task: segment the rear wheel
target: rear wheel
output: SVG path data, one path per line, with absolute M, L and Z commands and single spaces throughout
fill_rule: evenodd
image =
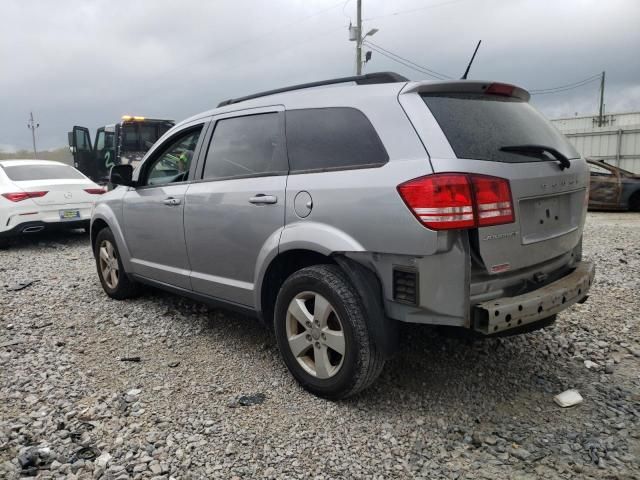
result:
M 136 296 L 139 292 L 139 285 L 134 281 L 130 279 L 124 269 L 113 234 L 109 228 L 104 228 L 98 232 L 94 246 L 94 254 L 99 278 L 103 288 L 107 295 L 115 299 L 120 300 Z
M 384 360 L 369 334 L 362 302 L 357 292 L 344 273 L 336 265 L 317 265 L 300 270 L 289 277 L 284 283 L 278 295 L 275 312 L 275 330 L 278 343 L 284 362 L 292 374 L 304 388 L 317 395 L 332 399 L 344 398 L 357 393 L 370 385 L 379 375 L 384 365 Z

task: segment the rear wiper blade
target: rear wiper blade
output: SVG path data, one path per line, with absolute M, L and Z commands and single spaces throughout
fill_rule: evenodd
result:
M 560 169 L 563 170 L 571 167 L 571 163 L 567 157 L 556 149 L 548 146 L 532 144 L 520 145 L 504 146 L 500 148 L 500 151 L 526 154 L 539 156 L 545 153 L 551 154 L 560 164 Z

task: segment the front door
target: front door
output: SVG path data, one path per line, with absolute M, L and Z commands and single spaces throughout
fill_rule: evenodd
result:
M 97 132 L 95 141 L 94 152 L 96 163 L 96 175 L 98 179 L 108 181 L 108 177 L 112 168 L 115 164 L 115 145 L 114 138 L 115 136 L 113 131 L 109 131 L 104 127 L 100 127 Z
M 607 165 L 597 162 L 589 161 L 590 177 L 589 206 L 592 208 L 618 208 L 621 191 L 621 184 L 619 174 L 615 169 L 611 168 Z
M 192 268 L 191 280 L 194 291 L 213 297 L 252 307 L 256 264 L 261 253 L 277 247 L 281 229 L 284 225 L 286 175 L 288 170 L 284 139 L 284 117 L 280 108 L 254 110 L 251 115 L 217 117 L 204 163 L 199 173 L 198 182 L 191 184 L 187 192 L 185 210 L 185 231 L 188 253 Z
M 190 266 L 186 249 L 183 225 L 183 218 L 186 192 L 195 170 L 195 163 L 202 141 L 203 123 L 189 126 L 169 138 L 153 151 L 145 161 L 138 176 L 138 186 L 125 194 L 123 211 L 124 223 L 124 234 L 132 259 L 133 273 L 166 284 L 186 289 L 191 289 L 189 276 Z

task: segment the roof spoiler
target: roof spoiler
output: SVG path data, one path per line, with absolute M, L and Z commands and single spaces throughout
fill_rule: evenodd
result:
M 392 72 L 378 72 L 363 75 L 337 78 L 290 86 L 253 94 L 242 97 L 225 100 L 219 103 L 216 107 L 221 107 L 253 99 L 276 94 L 292 91 L 322 86 L 353 82 L 359 85 L 390 83 L 405 82 L 409 81 L 405 76 Z
M 511 84 L 489 81 L 461 80 L 459 81 L 415 83 L 407 86 L 402 93 L 408 93 L 412 92 L 425 93 L 445 94 L 450 93 L 470 93 L 494 95 L 516 98 L 528 102 L 530 98 L 529 92 L 522 88 Z

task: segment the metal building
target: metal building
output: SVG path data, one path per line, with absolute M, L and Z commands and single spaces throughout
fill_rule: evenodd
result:
M 635 173 L 640 173 L 640 112 L 630 113 L 607 114 L 603 118 L 602 126 L 598 126 L 598 115 L 591 116 L 563 118 L 552 120 L 553 124 L 568 137 L 570 141 L 584 157 L 603 159 L 612 164 Z

